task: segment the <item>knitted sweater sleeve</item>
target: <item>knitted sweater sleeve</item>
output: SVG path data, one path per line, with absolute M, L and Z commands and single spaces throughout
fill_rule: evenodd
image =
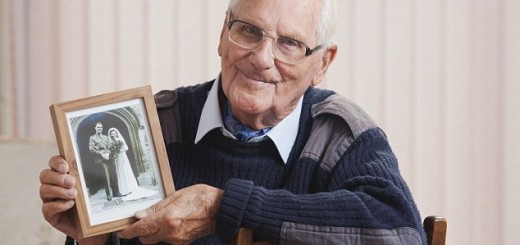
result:
M 254 230 L 255 237 L 277 244 L 347 244 L 354 241 L 370 244 L 424 244 L 425 238 L 417 208 L 414 203 L 409 190 L 399 172 L 396 159 L 382 131 L 378 127 L 366 131 L 356 138 L 331 169 L 316 167 L 313 184 L 315 185 L 312 192 L 296 193 L 285 189 L 269 190 L 256 185 L 251 181 L 232 179 L 227 182 L 217 221 L 217 233 L 223 241 L 229 241 L 236 233 L 239 227 L 248 227 Z M 299 159 L 297 164 L 318 166 L 314 159 L 304 157 Z

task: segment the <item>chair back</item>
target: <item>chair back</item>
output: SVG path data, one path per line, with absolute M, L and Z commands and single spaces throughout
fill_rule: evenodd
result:
M 428 245 L 445 245 L 445 242 L 447 230 L 447 219 L 443 217 L 437 216 L 429 216 L 424 219 L 423 224 L 427 237 Z

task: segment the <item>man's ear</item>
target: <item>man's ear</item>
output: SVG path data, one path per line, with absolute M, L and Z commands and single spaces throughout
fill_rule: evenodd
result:
M 325 50 L 321 58 L 321 65 L 316 75 L 315 74 L 315 78 L 312 82 L 312 86 L 316 86 L 322 82 L 327 71 L 330 65 L 334 60 L 337 53 L 338 48 L 336 44 L 332 44 L 330 47 Z
M 222 56 L 222 46 L 221 48 L 224 39 L 224 35 L 227 25 L 227 21 L 228 19 L 226 14 L 226 19 L 225 17 L 224 21 L 220 35 L 220 38 L 218 48 L 218 54 L 221 58 Z

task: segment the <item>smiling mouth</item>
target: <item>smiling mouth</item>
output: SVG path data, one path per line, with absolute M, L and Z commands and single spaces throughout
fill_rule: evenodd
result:
M 243 73 L 245 77 L 247 77 L 249 79 L 254 80 L 260 82 L 264 82 L 264 80 L 253 76 L 248 75 L 244 73 Z
M 269 84 L 267 83 L 273 84 L 274 82 L 269 81 L 271 80 L 260 78 L 255 76 L 251 76 L 245 73 L 242 73 L 244 77 L 248 78 L 247 79 L 255 81 L 255 82 L 264 83 Z

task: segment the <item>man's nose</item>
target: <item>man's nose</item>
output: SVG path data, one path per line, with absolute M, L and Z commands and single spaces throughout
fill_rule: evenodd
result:
M 266 70 L 271 68 L 274 67 L 274 61 L 275 57 L 273 51 L 273 46 L 271 45 L 274 45 L 273 40 L 269 38 L 264 38 L 261 42 L 256 48 L 252 50 L 252 52 L 249 57 L 250 60 L 255 67 L 259 70 Z

